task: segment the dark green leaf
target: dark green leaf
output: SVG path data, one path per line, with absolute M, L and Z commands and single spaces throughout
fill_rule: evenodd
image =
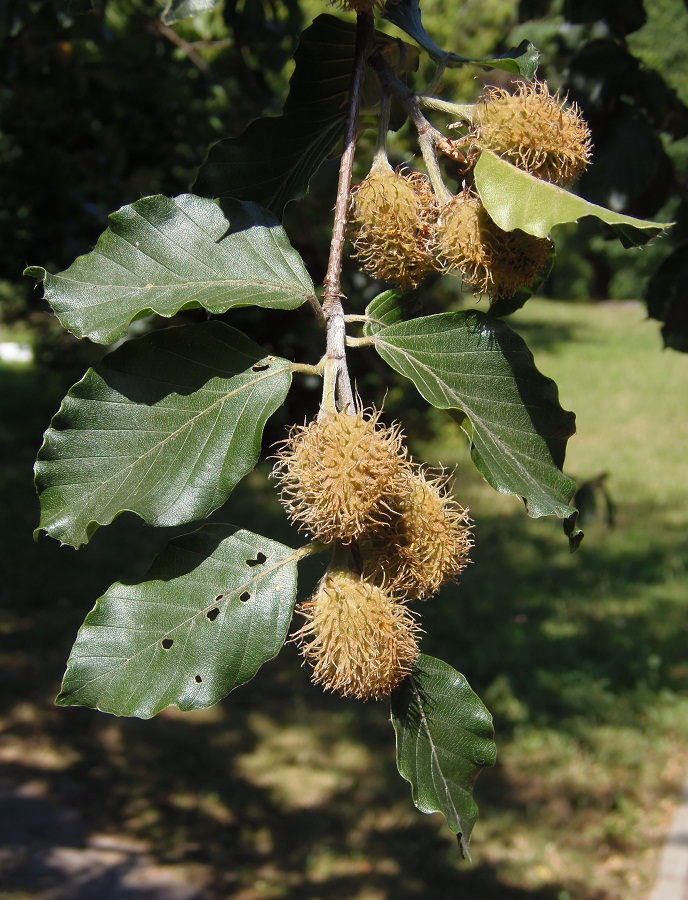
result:
M 430 38 L 422 23 L 419 0 L 398 0 L 398 2 L 388 3 L 383 16 L 415 40 L 433 59 L 450 67 L 470 63 L 503 70 L 527 79 L 532 79 L 537 69 L 538 59 L 538 51 L 531 42 L 523 41 L 517 48 L 511 48 L 499 56 L 488 58 L 468 58 L 455 53 L 442 50 Z
M 220 4 L 221 0 L 169 0 L 166 5 L 161 17 L 163 23 L 169 25 L 177 21 L 211 10 Z
M 260 118 L 253 121 L 239 137 L 220 141 L 212 147 L 193 188 L 196 192 L 208 197 L 231 197 L 254 200 L 281 217 L 286 204 L 305 195 L 311 178 L 325 159 L 332 154 L 342 139 L 349 86 L 353 67 L 356 36 L 356 26 L 329 15 L 319 15 L 303 33 L 294 55 L 295 67 L 290 83 L 290 90 L 281 116 Z M 391 41 L 388 36 L 378 35 L 378 45 L 398 75 L 414 66 L 417 59 L 413 48 Z M 371 87 L 370 81 L 364 92 L 364 103 L 372 103 Z
M 632 218 L 594 204 L 553 184 L 537 178 L 514 166 L 490 151 L 482 151 L 475 167 L 475 183 L 485 208 L 498 227 L 505 231 L 520 230 L 541 238 L 547 237 L 554 226 L 575 221 L 585 216 L 594 216 L 615 228 L 626 245 L 640 245 L 665 231 L 672 223 L 659 223 Z
M 288 201 L 303 197 L 307 191 L 311 177 L 339 143 L 343 135 L 344 115 L 342 110 L 328 119 L 308 118 L 287 115 L 255 119 L 239 137 L 224 140 L 213 145 L 193 187 L 197 193 L 210 197 L 235 197 L 239 199 L 253 199 L 280 217 Z
M 87 542 L 98 526 L 108 524 L 123 511 L 133 511 L 151 525 L 177 525 L 207 516 L 224 503 L 238 481 L 254 467 L 259 457 L 263 427 L 268 417 L 283 403 L 291 382 L 290 364 L 285 360 L 267 356 L 261 348 L 233 328 L 215 321 L 154 332 L 122 345 L 91 370 L 68 393 L 45 436 L 36 465 L 36 482 L 41 502 L 40 529 L 64 543 L 77 546 Z
M 567 440 L 575 431 L 575 416 L 560 407 L 556 385 L 536 369 L 532 355 L 523 340 L 501 321 L 476 311 L 435 315 L 403 322 L 380 330 L 375 336 L 375 346 L 382 358 L 397 371 L 412 380 L 425 399 L 438 408 L 460 410 L 471 422 L 472 458 L 484 477 L 498 491 L 523 497 L 531 516 L 556 515 L 566 518 L 576 515 L 569 503 L 576 485 L 562 473 Z
M 213 524 L 172 540 L 139 584 L 113 583 L 86 618 L 71 653 L 57 704 L 86 706 L 118 715 L 150 717 L 171 704 L 187 710 L 210 706 L 255 675 L 262 664 L 275 656 L 283 645 L 292 615 L 296 591 L 298 551 L 231 525 Z
M 652 277 L 647 287 L 645 298 L 649 316 L 663 323 L 662 332 L 665 347 L 688 354 L 688 243 L 677 248 L 662 264 Z
M 496 756 L 491 715 L 471 689 L 463 675 L 441 660 L 421 654 L 415 664 L 412 672 L 392 696 L 392 719 L 397 741 L 397 764 L 400 774 L 411 784 L 413 800 L 418 809 L 426 813 L 439 811 L 444 815 L 451 830 L 457 834 L 463 855 L 469 857 L 470 836 L 478 814 L 472 792 L 474 783 L 481 769 L 494 764 Z
M 606 26 L 610 28 L 613 34 L 624 37 L 628 34 L 641 28 L 647 22 L 647 16 L 643 4 L 643 0 L 625 0 L 624 4 L 616 0 L 564 0 L 564 18 L 572 23 L 592 23 L 604 20 Z
M 93 251 L 77 259 L 67 270 L 53 276 L 40 267 L 30 267 L 24 273 L 45 283 L 45 296 L 63 325 L 79 337 L 87 337 L 99 343 L 110 343 L 123 336 L 132 320 L 150 312 L 169 318 L 183 308 L 202 307 L 215 314 L 248 305 L 285 309 L 298 308 L 315 289 L 301 258 L 289 243 L 286 233 L 276 219 L 254 203 L 227 202 L 223 210 L 211 201 L 189 194 L 172 199 L 159 195 L 141 199 L 109 216 L 109 227 L 101 236 Z
M 365 336 L 372 337 L 383 327 L 387 327 L 403 320 L 411 315 L 413 310 L 417 312 L 420 304 L 416 301 L 403 296 L 393 289 L 389 289 L 376 296 L 366 308 L 365 312 L 370 320 L 364 324 L 363 332 Z

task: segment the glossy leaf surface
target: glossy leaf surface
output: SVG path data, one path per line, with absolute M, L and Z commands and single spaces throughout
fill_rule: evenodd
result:
M 518 495 L 524 499 L 530 516 L 555 515 L 569 519 L 576 511 L 568 504 L 576 486 L 562 471 L 567 440 L 575 431 L 575 416 L 560 407 L 556 385 L 536 369 L 533 358 L 524 341 L 503 322 L 477 311 L 440 314 L 406 321 L 379 330 L 375 336 L 375 348 L 387 363 L 414 382 L 421 394 L 435 407 L 459 411 L 471 421 L 472 459 L 487 481 L 500 492 Z
M 504 231 L 520 230 L 541 238 L 547 237 L 554 226 L 576 221 L 585 216 L 594 216 L 613 227 L 624 246 L 639 246 L 666 230 L 671 224 L 648 221 L 624 215 L 594 204 L 553 184 L 537 178 L 514 166 L 490 151 L 482 151 L 475 167 L 475 183 L 483 203 L 493 221 Z
M 241 333 L 218 321 L 158 331 L 120 346 L 71 388 L 47 432 L 36 463 L 36 481 L 41 503 L 40 528 L 62 542 L 77 547 L 88 540 L 99 525 L 109 524 L 119 513 L 130 509 L 150 524 L 162 526 L 180 524 L 205 517 L 224 503 L 238 481 L 255 466 L 260 452 L 262 431 L 267 418 L 282 404 L 291 384 L 289 362 L 270 356 Z
M 472 791 L 475 780 L 482 768 L 494 764 L 496 756 L 491 715 L 471 688 L 463 675 L 441 660 L 421 654 L 415 664 L 412 672 L 391 697 L 392 719 L 397 741 L 397 764 L 400 774 L 411 784 L 413 800 L 418 809 L 425 813 L 442 812 L 450 828 L 457 835 L 463 855 L 469 857 L 470 835 L 478 814 Z
M 532 79 L 537 69 L 539 51 L 530 42 L 524 41 L 517 47 L 510 49 L 496 57 L 488 58 L 468 58 L 452 52 L 445 51 L 438 47 L 430 37 L 422 24 L 419 0 L 397 0 L 397 2 L 387 4 L 384 17 L 411 37 L 436 61 L 442 62 L 449 67 L 453 67 L 469 63 L 503 70 L 527 79 Z
M 299 254 L 292 248 L 282 227 L 274 217 L 253 203 L 228 202 L 223 209 L 210 200 L 188 194 L 170 198 L 159 195 L 144 198 L 110 215 L 108 227 L 91 252 L 80 257 L 65 271 L 53 276 L 40 267 L 31 267 L 24 273 L 44 282 L 45 296 L 64 327 L 77 336 L 108 344 L 122 337 L 133 320 L 153 312 L 168 318 L 185 308 L 202 307 L 213 313 L 222 313 L 231 308 L 252 305 L 283 309 L 299 307 L 315 290 Z
M 187 710 L 210 706 L 255 675 L 262 664 L 277 655 L 287 635 L 296 593 L 298 552 L 264 537 L 226 524 L 213 524 L 172 540 L 139 584 L 114 583 L 87 616 L 71 652 L 58 704 L 87 706 L 118 715 L 148 718 L 171 704 Z

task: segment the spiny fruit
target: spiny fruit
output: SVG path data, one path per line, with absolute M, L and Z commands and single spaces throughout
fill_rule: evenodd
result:
M 445 271 L 459 270 L 464 281 L 494 298 L 513 296 L 518 290 L 532 285 L 547 263 L 553 247 L 548 239 L 535 237 L 519 230 L 505 232 L 498 228 L 489 216 L 477 194 L 465 189 L 450 201 L 440 215 L 438 227 L 438 262 Z
M 557 94 L 551 95 L 545 82 L 534 82 L 530 84 L 521 83 L 513 95 L 503 89 L 490 89 L 484 99 L 476 105 L 472 141 L 476 148 L 490 150 L 522 169 L 541 179 L 561 185 L 567 185 L 579 177 L 587 167 L 591 154 L 591 138 L 590 131 L 576 104 L 566 107 Z
M 441 586 L 454 578 L 466 567 L 472 542 L 467 510 L 460 506 L 447 491 L 448 477 L 442 473 L 433 473 L 418 467 L 414 473 L 406 475 L 405 490 L 398 495 L 395 514 L 389 525 L 371 535 L 373 571 L 371 577 L 380 576 L 391 590 L 413 598 L 423 599 L 435 593 Z
M 345 568 L 333 567 L 325 575 L 312 598 L 297 609 L 306 619 L 305 624 L 292 638 L 300 645 L 302 653 L 313 669 L 312 680 L 327 689 L 361 699 L 387 697 L 409 672 L 419 652 L 416 638 L 419 628 L 413 616 L 406 606 L 386 594 L 382 589 Z
M 347 545 L 370 528 L 387 521 L 389 514 L 385 498 L 394 492 L 396 482 L 409 465 L 399 426 L 386 426 L 379 421 L 380 413 L 374 410 L 360 410 L 354 415 L 343 413 L 332 414 L 303 426 L 295 426 L 279 451 L 273 474 L 281 486 L 280 499 L 292 520 L 315 539 L 328 543 L 335 540 Z
M 352 210 L 351 222 L 355 255 L 362 269 L 372 276 L 392 283 L 403 289 L 413 289 L 434 266 L 434 234 L 438 209 L 436 199 L 427 177 L 419 173 L 402 174 L 396 171 L 385 161 L 374 165 L 367 177 L 353 189 L 351 202 Z

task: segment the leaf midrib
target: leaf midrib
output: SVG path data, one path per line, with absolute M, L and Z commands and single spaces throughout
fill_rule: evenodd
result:
M 253 389 L 262 381 L 282 374 L 289 369 L 287 365 L 265 373 L 245 384 L 238 387 L 233 391 L 227 392 L 171 433 L 167 434 L 165 438 L 149 448 L 131 464 L 121 469 L 105 481 L 99 482 L 99 490 L 94 491 L 83 500 L 83 505 L 90 508 L 94 500 L 113 480 L 129 477 L 134 467 L 155 452 L 157 452 L 167 444 L 187 429 L 191 428 L 201 419 L 212 411 L 217 406 L 223 404 L 229 399 L 245 390 Z M 42 526 L 48 531 L 48 526 L 59 520 L 62 516 L 56 515 Z M 79 459 L 79 457 L 63 457 L 63 459 Z
M 297 561 L 303 554 L 302 549 L 297 549 L 279 560 L 270 567 L 255 575 L 246 582 L 242 583 L 231 595 L 224 595 L 220 601 L 215 600 L 172 628 L 164 632 L 158 632 L 156 638 L 135 653 L 128 657 L 107 657 L 95 655 L 80 654 L 78 660 L 109 659 L 121 659 L 120 664 L 82 683 L 70 696 L 74 696 L 87 687 L 106 677 L 114 677 L 118 671 L 143 654 L 149 652 L 162 638 L 190 625 L 211 609 L 222 604 L 226 607 L 231 601 L 239 590 L 246 590 L 260 580 L 268 576 L 286 564 Z M 141 602 L 160 605 L 160 601 L 137 598 L 133 599 L 128 597 L 127 600 L 136 603 Z M 96 628 L 123 627 L 121 626 L 94 625 L 90 624 L 86 627 Z M 114 600 L 123 598 L 107 597 Z M 183 648 L 179 657 L 183 657 Z

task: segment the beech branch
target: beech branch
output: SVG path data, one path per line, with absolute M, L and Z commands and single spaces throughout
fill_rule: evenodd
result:
M 363 81 L 369 50 L 374 44 L 374 21 L 371 13 L 360 13 L 357 18 L 357 30 L 353 71 L 347 106 L 343 152 L 341 158 L 330 253 L 327 271 L 324 281 L 323 311 L 327 324 L 327 338 L 326 357 L 338 361 L 335 381 L 336 399 L 340 410 L 348 410 L 353 414 L 355 404 L 346 362 L 346 338 L 341 286 L 341 273 L 349 205 L 349 197 Z

